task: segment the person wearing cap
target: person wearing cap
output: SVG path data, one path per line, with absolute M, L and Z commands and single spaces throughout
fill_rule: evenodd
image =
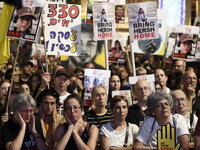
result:
M 19 9 L 18 8 L 17 14 L 16 21 L 17 19 L 16 24 L 16 31 L 18 31 L 23 32 L 27 30 L 31 27 L 33 18 L 35 21 L 36 19 L 36 18 L 34 14 L 33 13 L 32 9 L 29 7 L 23 7 Z
M 178 45 L 180 45 L 179 55 L 180 53 L 180 58 L 187 58 L 187 55 L 189 55 L 192 48 L 192 42 L 194 45 L 194 42 L 189 34 L 182 34 L 179 39 L 179 41 Z
M 64 100 L 70 95 L 67 91 L 67 88 L 70 82 L 69 78 L 70 78 L 69 74 L 65 71 L 67 70 L 62 69 L 60 70 L 58 70 L 55 75 L 54 80 L 54 87 L 57 92 L 59 95 L 59 100 L 60 106 L 58 110 L 61 115 L 63 111 L 64 110 L 63 107 Z

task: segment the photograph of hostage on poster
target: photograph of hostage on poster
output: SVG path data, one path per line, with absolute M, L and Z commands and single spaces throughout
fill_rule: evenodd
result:
M 53 2 L 47 1 L 45 7 L 45 36 L 45 40 L 47 52 L 47 55 L 56 55 L 59 53 L 60 55 L 71 56 L 78 56 L 80 55 L 81 43 L 81 7 L 80 5 L 70 4 L 61 4 L 58 2 Z
M 37 32 L 39 26 L 40 18 L 42 10 L 42 7 L 32 7 L 24 6 L 26 7 L 18 8 L 20 9 L 15 8 L 12 15 L 8 29 L 7 36 L 10 38 L 14 38 L 26 40 L 33 41 L 35 41 Z
M 179 26 L 176 28 L 175 45 L 175 46 L 173 54 L 173 58 L 176 59 L 183 59 L 193 61 L 197 61 L 198 57 L 194 57 L 198 55 L 195 55 L 197 48 L 197 43 L 199 35 L 199 28 L 194 26 Z
M 173 56 L 173 58 L 182 59 L 195 59 L 196 43 L 196 42 L 198 35 L 196 35 L 185 33 L 178 33 L 176 38 L 177 44 L 175 46 L 175 50 Z
M 86 24 L 84 20 L 82 20 L 81 29 L 81 47 L 80 56 L 71 56 L 69 57 L 61 56 L 61 62 L 63 66 L 71 65 L 80 66 L 84 68 L 99 69 L 105 69 L 106 65 L 106 61 L 105 52 L 106 48 L 105 41 L 103 40 L 95 41 L 93 38 L 93 25 L 91 24 Z
M 157 19 L 158 21 L 157 14 L 157 9 L 156 2 L 145 2 L 141 3 L 135 3 L 129 4 L 127 5 L 128 11 L 129 26 L 130 38 L 131 41 L 136 40 L 154 39 L 159 37 L 158 30 L 158 26 Z
M 98 86 L 96 85 L 104 86 L 106 89 L 107 93 L 108 93 L 110 73 L 111 73 L 110 70 L 106 70 L 90 69 L 85 69 L 84 78 L 84 88 L 85 86 L 84 100 L 91 101 L 91 95 L 93 87 Z
M 115 11 L 114 4 L 112 3 L 97 3 L 92 5 L 93 14 L 94 38 L 96 40 L 102 40 L 113 39 L 115 36 Z
M 115 5 L 115 22 L 118 23 L 125 23 L 125 5 Z

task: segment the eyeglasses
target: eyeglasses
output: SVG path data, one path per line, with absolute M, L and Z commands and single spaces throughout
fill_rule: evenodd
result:
M 76 106 L 72 106 L 74 107 L 66 107 L 67 112 L 68 111 L 73 111 L 71 110 L 76 111 L 77 111 L 82 107 Z
M 174 98 L 174 103 L 177 104 L 181 102 L 187 101 L 186 100 L 186 98 Z
M 35 111 L 32 109 L 26 109 L 21 111 L 23 113 L 33 113 Z
M 160 103 L 154 106 L 157 108 L 170 107 L 172 105 L 168 102 L 164 102 L 166 103 Z

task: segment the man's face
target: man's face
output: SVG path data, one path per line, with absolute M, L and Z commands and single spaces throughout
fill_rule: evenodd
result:
M 64 75 L 60 75 L 56 77 L 54 81 L 55 87 L 57 89 L 62 90 L 60 91 L 66 90 L 69 83 L 69 79 Z
M 56 98 L 50 95 L 48 95 L 44 97 L 41 104 L 41 109 L 46 115 L 50 115 L 53 114 L 54 110 L 55 112 L 56 106 Z
M 93 39 L 93 35 L 87 32 L 82 32 L 81 35 L 81 49 L 82 47 L 81 51 L 81 55 L 79 56 L 72 56 L 72 58 L 76 60 L 79 63 L 83 63 L 88 62 L 93 58 L 95 57 L 97 49 L 97 41 L 94 41 Z
M 123 15 L 124 12 L 122 7 L 117 7 L 116 10 L 116 16 L 121 17 L 123 17 L 124 13 Z
M 184 62 L 181 60 L 177 60 L 174 67 L 175 71 L 179 71 L 183 73 L 185 70 Z
M 151 89 L 149 83 L 145 80 L 140 80 L 136 83 L 135 88 L 135 94 L 138 101 L 146 101 L 148 97 L 151 93 Z
M 186 42 L 182 42 L 180 45 L 180 50 L 181 54 L 185 54 L 190 51 L 190 50 L 192 46 L 192 42 L 190 41 L 184 41 Z
M 126 79 L 128 77 L 128 73 L 127 73 L 125 68 L 123 67 L 119 67 L 118 69 L 121 76 L 121 79 Z
M 191 71 L 187 72 L 186 73 L 185 78 L 184 78 L 182 82 L 183 82 L 183 84 L 184 88 L 190 90 L 191 89 L 195 89 L 197 85 L 197 77 L 195 73 Z
M 29 16 L 22 16 L 24 17 L 19 17 L 17 20 L 17 24 L 16 22 L 17 26 L 17 31 L 19 31 L 23 32 L 29 28 L 31 24 L 32 18 Z

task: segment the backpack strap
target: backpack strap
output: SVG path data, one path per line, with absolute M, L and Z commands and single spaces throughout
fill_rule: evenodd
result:
M 127 147 L 128 146 L 128 142 L 129 130 L 129 124 L 130 123 L 126 122 L 126 132 L 125 137 L 124 146 L 122 147 Z

